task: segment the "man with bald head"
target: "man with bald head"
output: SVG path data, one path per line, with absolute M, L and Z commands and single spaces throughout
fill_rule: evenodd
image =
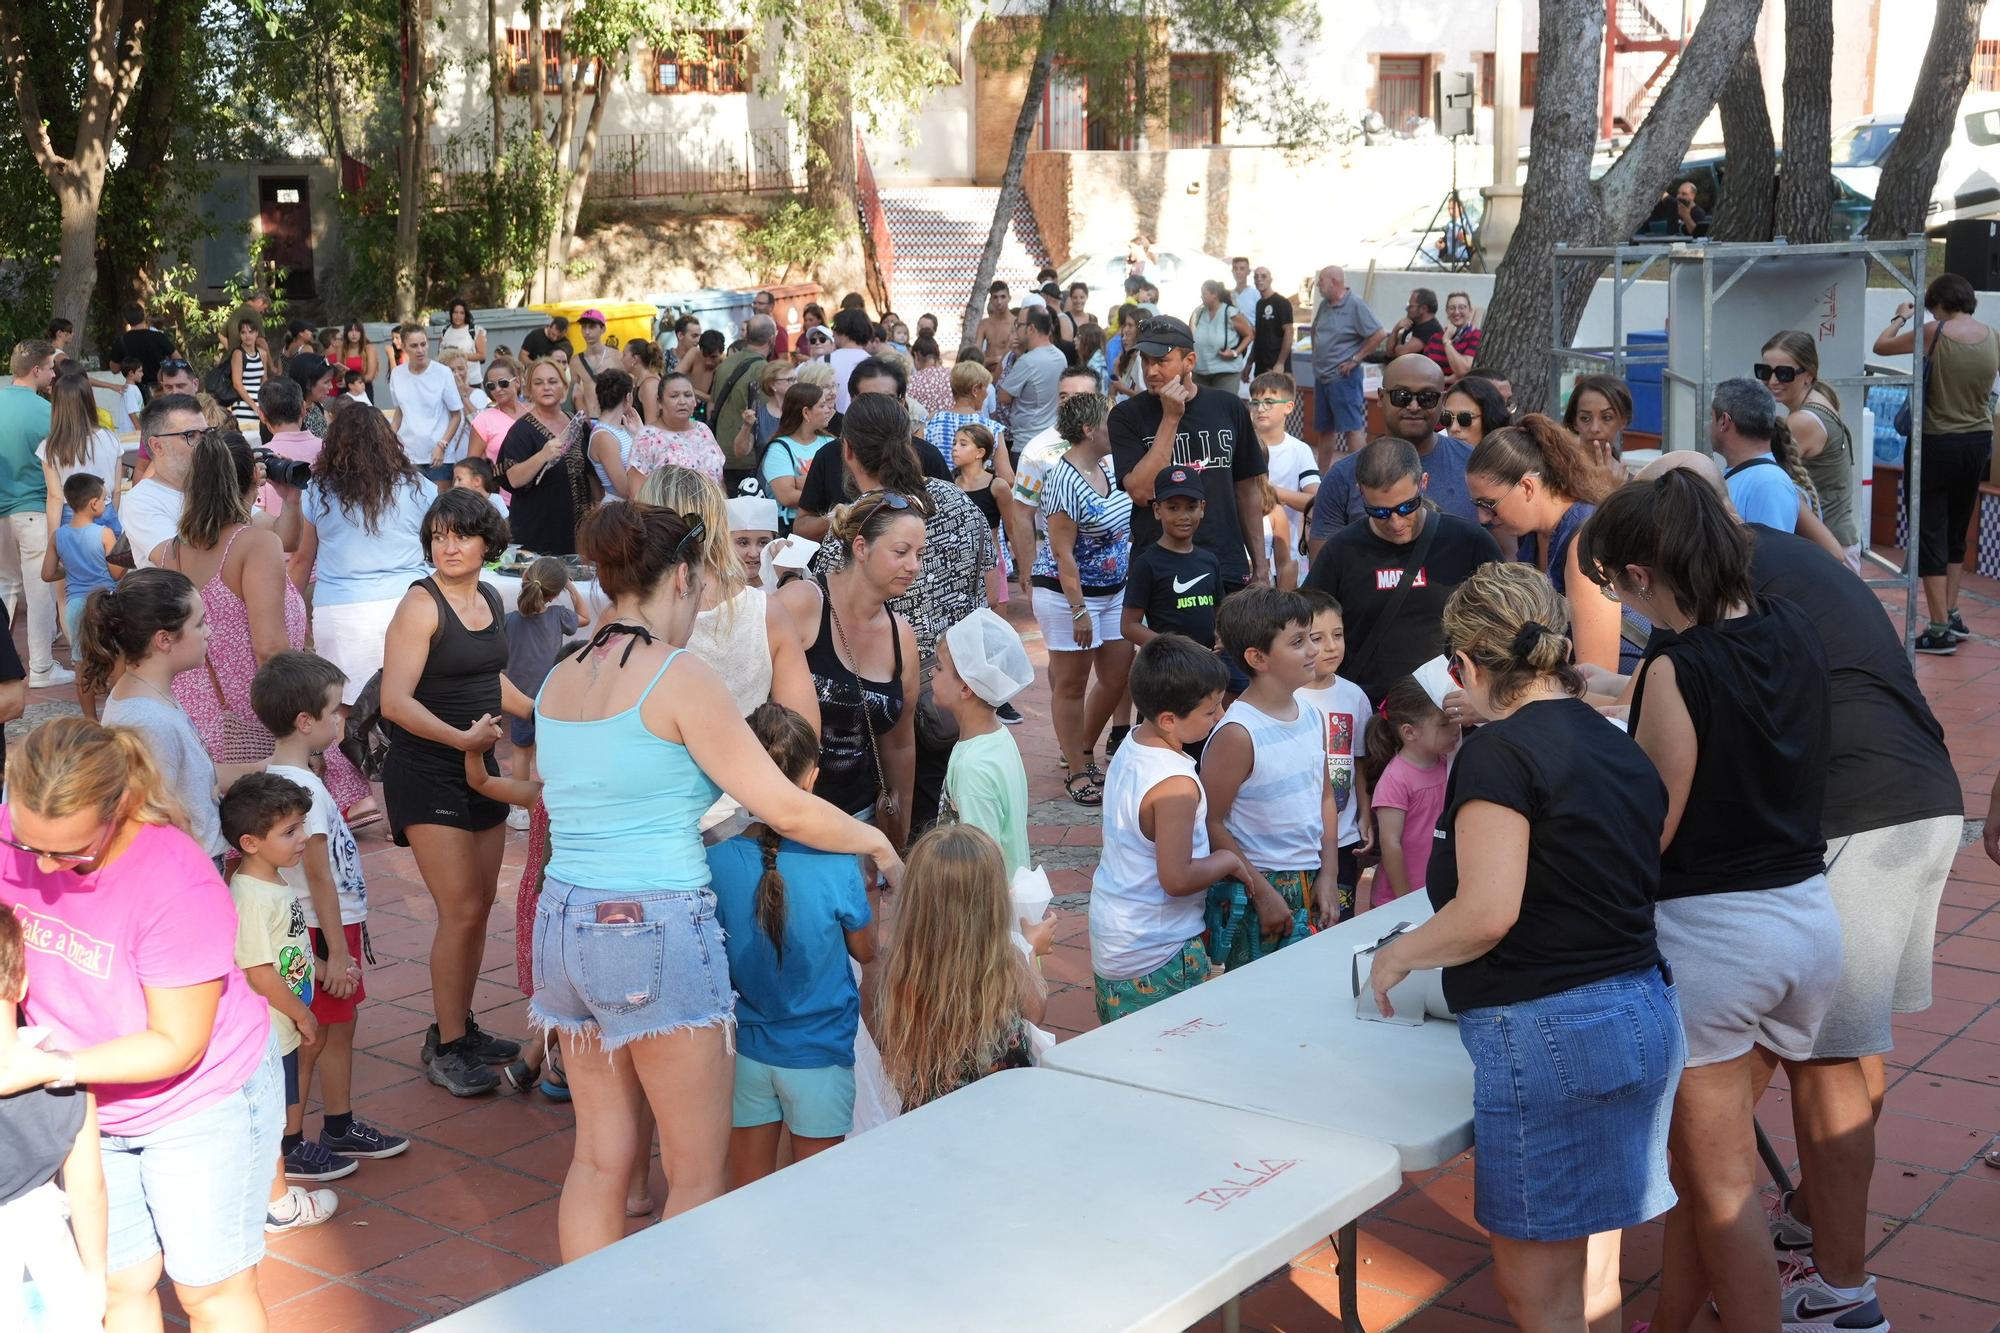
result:
M 1335 451 L 1351 453 L 1363 444 L 1367 419 L 1360 365 L 1382 342 L 1388 334 L 1360 297 L 1348 289 L 1342 268 L 1331 264 L 1320 271 L 1317 283 L 1319 298 L 1312 321 L 1315 445 L 1322 473 L 1330 466 Z
M 1900 637 L 1872 592 L 1844 564 L 1838 548 L 1752 522 L 1751 584 L 1758 595 L 1786 598 L 1804 611 L 1823 643 L 1831 681 L 1830 740 L 1822 820 L 1829 892 L 1841 920 L 1844 958 L 1838 985 L 1807 1062 L 1786 1062 L 1802 1168 L 1798 1192 L 1786 1196 L 1772 1227 L 1776 1248 L 1808 1257 L 1815 1271 L 1784 1289 L 1784 1319 L 1788 1327 L 1838 1314 L 1837 1327 L 1878 1327 L 1864 1316 L 1878 1303 L 1863 1261 L 1869 1240 L 1868 1195 L 1875 1154 L 1874 1126 L 1884 1086 L 1883 1056 L 1893 1048 L 1892 1015 L 1928 1009 L 1931 1001 L 1931 951 L 1938 907 L 1963 827 L 1962 794 L 1941 730 L 1917 685 Z M 1668 453 L 1638 474 L 1643 484 L 1676 467 L 1694 471 L 1728 502 L 1728 486 L 1714 457 L 1686 450 Z
M 1435 362 L 1420 353 L 1397 357 L 1385 368 L 1381 400 L 1386 436 L 1411 443 L 1421 457 L 1427 478 L 1425 494 L 1442 512 L 1477 523 L 1479 515 L 1470 498 L 1465 477 L 1471 447 L 1437 430 L 1444 375 Z M 1309 550 L 1315 553 L 1328 536 L 1362 517 L 1361 489 L 1356 481 L 1356 454 L 1347 454 L 1326 470 L 1313 510 L 1309 534 Z

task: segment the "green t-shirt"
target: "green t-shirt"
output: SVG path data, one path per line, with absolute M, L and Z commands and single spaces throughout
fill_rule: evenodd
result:
M 51 405 L 31 390 L 15 384 L 0 388 L 0 516 L 42 511 L 47 501 L 42 466 L 35 452 L 50 432 Z
M 999 846 L 1010 878 L 1029 864 L 1026 824 L 1028 797 L 1025 769 L 1015 742 L 1004 726 L 988 734 L 958 741 L 950 753 L 945 781 L 945 795 L 960 822 L 987 832 Z

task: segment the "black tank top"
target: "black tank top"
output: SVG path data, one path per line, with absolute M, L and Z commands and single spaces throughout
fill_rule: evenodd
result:
M 432 578 L 427 577 L 410 585 L 425 590 L 437 605 L 439 627 L 431 639 L 428 657 L 413 691 L 414 699 L 447 725 L 463 729 L 483 715 L 500 713 L 501 699 L 500 675 L 505 670 L 507 655 L 503 608 L 497 591 L 480 582 L 479 591 L 493 617 L 491 625 L 482 631 L 466 629 Z M 463 752 L 387 723 L 392 752 L 400 759 L 442 766 L 454 774 L 463 774 Z
M 1821 824 L 1830 737 L 1830 681 L 1823 645 L 1802 610 L 1784 598 L 1758 597 L 1747 615 L 1677 633 L 1656 626 L 1631 706 L 1630 731 L 1637 735 L 1644 703 L 1645 671 L 1657 657 L 1668 657 L 1697 734 L 1699 751 L 1689 795 L 1674 840 L 1662 854 L 1661 899 L 1793 885 L 1824 871 L 1825 844 Z
M 875 805 L 880 791 L 876 754 L 904 709 L 900 634 L 892 633 L 895 672 L 888 682 L 862 679 L 841 660 L 836 648 L 840 639 L 832 623 L 831 598 L 824 576 L 815 576 L 823 602 L 818 634 L 806 654 L 819 702 L 822 728 L 819 767 L 814 794 L 852 815 Z
M 985 518 L 989 528 L 997 528 L 1001 522 L 997 502 L 992 493 L 992 488 L 998 481 L 990 479 L 987 486 L 975 491 L 961 491 L 976 506 Z

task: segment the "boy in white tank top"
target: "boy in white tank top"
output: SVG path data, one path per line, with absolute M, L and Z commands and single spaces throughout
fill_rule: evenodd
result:
M 1312 633 L 1312 607 L 1300 593 L 1250 587 L 1223 600 L 1216 624 L 1223 647 L 1250 675 L 1250 684 L 1225 712 L 1203 750 L 1200 775 L 1208 796 L 1207 831 L 1211 847 L 1235 853 L 1252 872 L 1215 883 L 1205 897 L 1210 961 L 1222 969 L 1236 968 L 1307 936 L 1315 910 L 1324 919 L 1336 909 L 1339 813 L 1327 772 L 1325 715 L 1314 705 L 1294 697 L 1313 680 L 1320 648 Z
M 1206 829 L 1206 803 L 1195 763 L 1184 750 L 1201 741 L 1215 725 L 1229 681 L 1227 668 L 1211 650 L 1175 633 L 1150 639 L 1138 652 L 1131 675 L 1131 696 L 1140 723 L 1112 758 L 1103 789 L 1103 843 L 1090 901 L 1090 934 L 1096 1013 L 1105 1024 L 1201 983 L 1211 972 L 1202 937 L 1206 892 L 1217 879 L 1254 874 L 1234 852 L 1211 852 Z

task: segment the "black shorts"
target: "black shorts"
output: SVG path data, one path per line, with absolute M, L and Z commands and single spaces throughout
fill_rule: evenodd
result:
M 427 753 L 398 755 L 399 746 L 392 744 L 384 762 L 382 776 L 385 810 L 392 838 L 396 846 L 409 846 L 406 830 L 413 825 L 437 825 L 479 833 L 504 822 L 509 807 L 473 791 L 465 780 L 462 762 L 451 767 Z M 487 771 L 497 774 L 497 765 L 491 753 L 486 756 Z

